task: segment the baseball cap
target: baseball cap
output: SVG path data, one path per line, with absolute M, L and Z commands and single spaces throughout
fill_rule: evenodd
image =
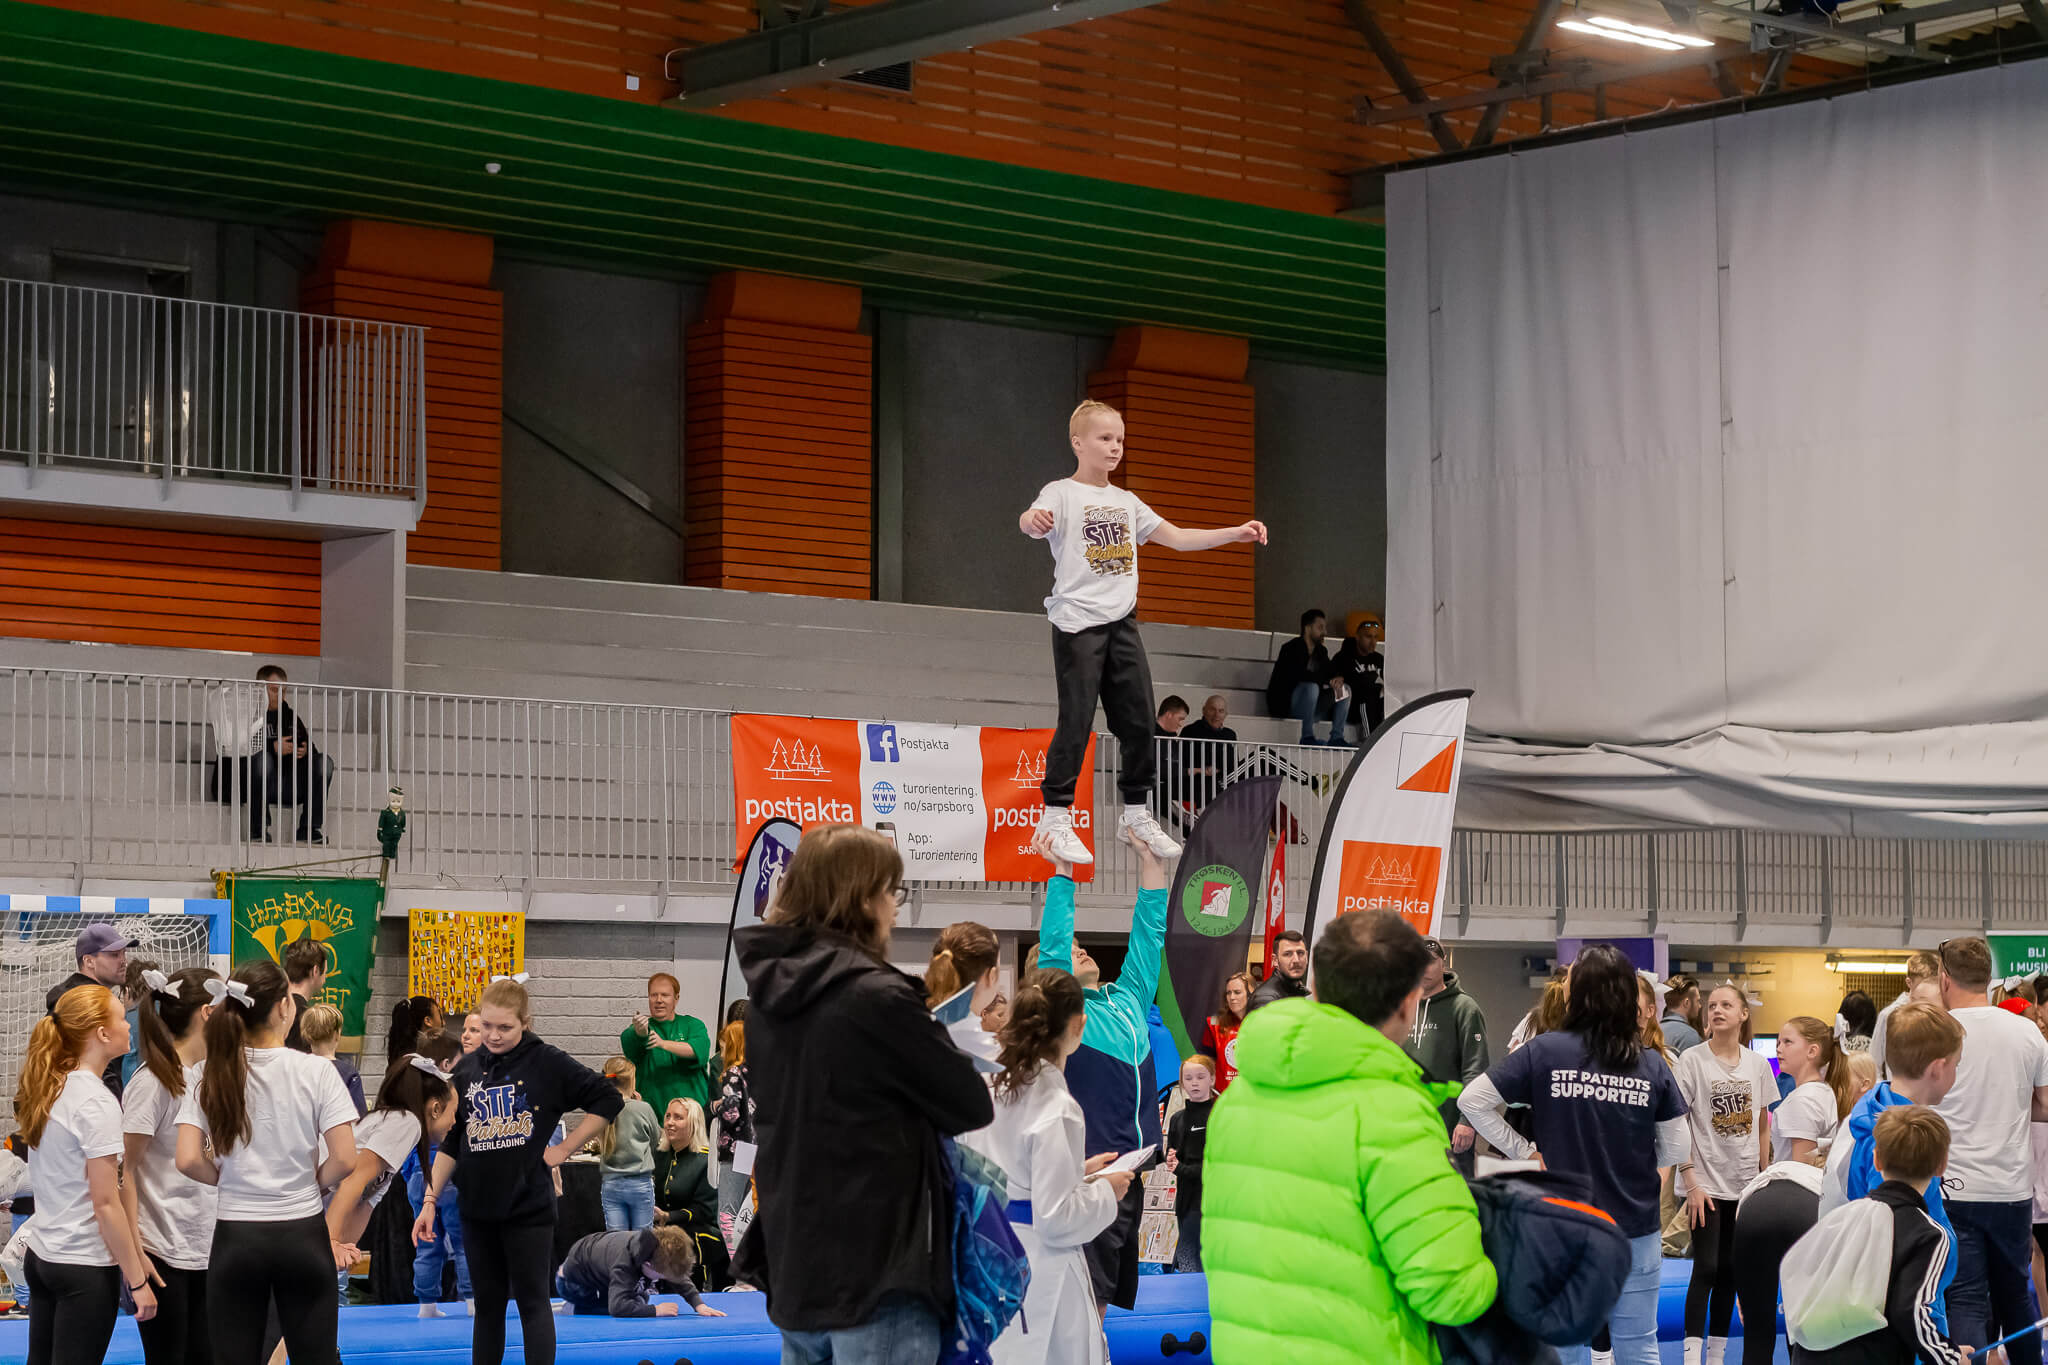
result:
M 140 940 L 123 935 L 113 924 L 95 923 L 87 926 L 76 935 L 75 956 L 79 958 L 120 948 L 127 949 L 137 947 Z

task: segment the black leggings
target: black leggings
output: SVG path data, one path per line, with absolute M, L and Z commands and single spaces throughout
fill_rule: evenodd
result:
M 266 1320 L 273 1302 L 292 1365 L 333 1365 L 337 1358 L 338 1304 L 337 1275 L 325 1218 L 317 1214 L 282 1222 L 219 1221 L 215 1227 L 205 1291 L 206 1314 L 217 1365 L 265 1365 Z
M 1685 1302 L 1684 1335 L 1688 1338 L 1709 1336 L 1728 1338 L 1736 1304 L 1736 1282 L 1734 1244 L 1737 1204 L 1734 1198 L 1712 1197 L 1712 1207 L 1704 1212 L 1704 1222 L 1690 1231 L 1694 1263 Z
M 556 1351 L 555 1327 L 550 1295 L 553 1285 L 554 1222 L 508 1223 L 463 1215 L 463 1235 L 475 1305 L 472 1352 L 472 1365 L 502 1365 L 505 1346 L 505 1312 L 508 1301 L 518 1305 L 524 1349 L 524 1365 L 553 1365 Z
M 1817 1222 L 1818 1197 L 1792 1180 L 1777 1179 L 1757 1189 L 1743 1203 L 1737 1216 L 1734 1242 L 1736 1293 L 1744 1325 L 1742 1365 L 1771 1365 L 1775 1354 L 1780 1265 L 1788 1249 Z
M 213 1358 L 207 1315 L 206 1270 L 181 1269 L 157 1262 L 157 1272 L 165 1283 L 155 1287 L 157 1309 L 153 1318 L 136 1323 L 147 1365 L 180 1365 L 184 1362 L 200 1362 L 209 1365 Z
M 25 1256 L 25 1272 L 30 1291 L 27 1365 L 100 1365 L 106 1354 L 118 1313 L 121 1282 L 119 1267 L 78 1265 L 44 1261 L 31 1248 Z

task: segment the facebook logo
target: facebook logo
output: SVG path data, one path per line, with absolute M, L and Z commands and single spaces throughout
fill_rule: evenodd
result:
M 865 728 L 869 761 L 879 763 L 894 763 L 900 761 L 894 724 L 870 724 Z

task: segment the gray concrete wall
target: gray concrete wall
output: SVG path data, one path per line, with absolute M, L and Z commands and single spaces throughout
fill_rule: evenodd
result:
M 702 305 L 698 286 L 501 259 L 494 282 L 504 295 L 504 402 L 506 411 L 557 432 L 668 507 L 680 511 L 682 503 L 682 336 Z M 503 566 L 507 571 L 663 583 L 681 581 L 681 537 L 669 527 L 508 418 L 503 427 Z
M 1043 485 L 1074 470 L 1064 424 L 1072 408 L 1085 394 L 1087 372 L 1102 365 L 1108 340 L 941 318 L 905 317 L 903 455 L 903 599 L 919 604 L 1039 612 L 1053 572 L 1045 546 L 1019 533 L 1016 518 Z
M 1386 542 L 1385 378 L 1353 372 L 1254 360 L 1248 376 L 1255 389 L 1255 504 L 1259 518 L 1268 523 L 1272 544 L 1259 552 L 1255 584 L 1256 627 L 1293 634 L 1302 611 L 1313 606 L 1328 612 L 1339 634 L 1345 614 L 1354 610 L 1384 610 Z

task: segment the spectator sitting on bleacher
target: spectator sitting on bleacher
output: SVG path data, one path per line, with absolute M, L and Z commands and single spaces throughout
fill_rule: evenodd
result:
M 1380 622 L 1367 616 L 1360 621 L 1354 636 L 1345 641 L 1333 662 L 1334 673 L 1345 680 L 1350 692 L 1348 716 L 1361 741 L 1379 727 L 1384 717 L 1383 683 L 1384 659 L 1378 644 Z
M 1153 734 L 1156 753 L 1156 775 L 1155 784 L 1159 798 L 1157 805 L 1163 819 L 1178 814 L 1185 795 L 1182 789 L 1178 745 L 1168 742 L 1176 738 L 1186 722 L 1189 711 L 1188 703 L 1178 695 L 1169 695 L 1158 706 Z
M 266 716 L 264 689 L 257 683 L 229 683 L 210 689 L 207 700 L 207 719 L 210 732 L 208 794 L 221 805 L 247 804 L 252 838 L 260 838 L 263 830 L 263 803 L 260 798 L 263 778 L 262 758 Z
M 1302 613 L 1300 634 L 1280 647 L 1267 686 L 1268 713 L 1275 719 L 1293 718 L 1301 723 L 1299 743 L 1343 745 L 1348 706 L 1348 690 L 1337 672 L 1324 644 L 1327 628 L 1325 612 L 1314 608 Z M 1327 741 L 1316 739 L 1315 723 L 1326 718 L 1332 727 Z
M 1201 720 L 1184 725 L 1179 732 L 1184 741 L 1211 741 L 1207 743 L 1180 746 L 1188 799 L 1198 809 L 1220 788 L 1236 762 L 1234 744 L 1239 736 L 1226 724 L 1229 715 L 1227 701 L 1219 694 L 1213 694 L 1204 701 Z
M 284 699 L 286 672 L 275 664 L 260 668 L 257 677 L 264 685 L 266 709 L 264 717 L 261 797 L 251 802 L 250 831 L 252 841 L 262 837 L 269 804 L 300 810 L 294 838 L 299 842 L 326 843 L 323 830 L 325 792 L 324 757 L 311 741 L 309 730 Z

